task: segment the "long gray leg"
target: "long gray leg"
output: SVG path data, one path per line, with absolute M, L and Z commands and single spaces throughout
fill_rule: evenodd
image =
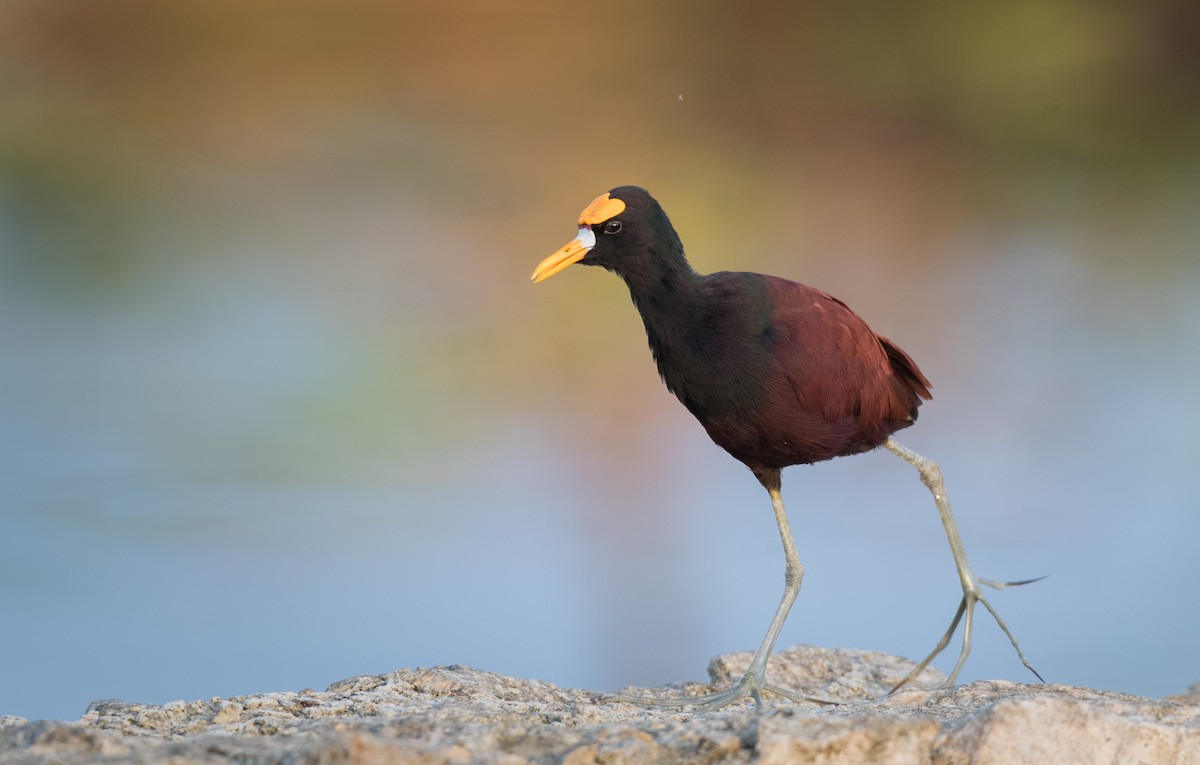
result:
M 785 555 L 785 587 L 781 600 L 764 638 L 741 680 L 724 691 L 695 697 L 657 698 L 621 693 L 614 696 L 615 700 L 648 705 L 669 706 L 693 706 L 703 710 L 718 709 L 744 697 L 753 698 L 758 708 L 762 706 L 762 690 L 774 693 L 798 702 L 833 703 L 824 700 L 808 697 L 766 682 L 765 675 L 766 666 L 793 603 L 800 589 L 804 570 L 797 553 L 779 487 L 768 487 Z
M 1006 635 L 1024 666 L 1044 682 L 1040 675 L 1026 659 L 1016 639 L 996 610 L 981 593 L 980 583 L 997 589 L 1029 583 L 1035 579 L 1016 582 L 994 582 L 976 577 L 968 563 L 964 546 L 949 501 L 940 469 L 934 461 L 909 450 L 890 437 L 883 446 L 917 469 L 922 481 L 932 494 L 950 546 L 963 590 L 963 597 L 948 628 L 930 654 L 889 692 L 894 693 L 921 673 L 947 646 L 960 621 L 965 617 L 962 647 L 957 661 L 946 682 L 947 687 L 954 684 L 970 652 L 974 622 L 974 607 L 981 602 Z

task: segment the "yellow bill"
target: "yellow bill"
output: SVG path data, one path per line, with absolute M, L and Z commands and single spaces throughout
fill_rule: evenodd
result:
M 541 262 L 536 268 L 531 278 L 534 283 L 541 282 L 584 258 L 588 252 L 595 246 L 595 234 L 588 225 L 582 225 L 576 238 L 572 240 Z

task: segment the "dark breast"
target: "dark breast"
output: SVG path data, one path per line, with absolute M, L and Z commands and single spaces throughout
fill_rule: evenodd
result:
M 715 442 L 752 469 L 810 463 L 869 450 L 881 444 L 893 432 L 914 422 L 922 398 L 929 398 L 928 381 L 900 348 L 873 333 L 863 320 L 830 295 L 798 283 L 757 274 L 723 272 L 703 277 L 688 300 L 673 301 L 674 321 L 654 321 L 643 311 L 651 346 L 665 384 L 698 419 Z

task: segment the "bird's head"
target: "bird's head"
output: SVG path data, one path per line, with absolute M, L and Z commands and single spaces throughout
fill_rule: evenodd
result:
M 579 229 L 576 237 L 540 263 L 531 276 L 533 283 L 541 282 L 575 263 L 600 266 L 625 276 L 655 250 L 677 251 L 682 257 L 682 248 L 673 228 L 657 201 L 644 189 L 634 186 L 620 186 L 599 196 L 583 210 L 578 220 Z

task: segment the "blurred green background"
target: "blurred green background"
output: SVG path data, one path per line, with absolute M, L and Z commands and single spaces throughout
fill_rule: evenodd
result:
M 578 212 L 598 193 L 627 182 L 647 187 L 664 203 L 699 270 L 765 270 L 833 292 L 915 356 L 936 394 L 902 442 L 942 462 L 975 570 L 991 579 L 1050 578 L 993 599 L 1046 679 L 1155 695 L 1181 691 L 1200 676 L 1200 614 L 1188 584 L 1200 578 L 1200 446 L 1200 7 L 1193 2 L 816 3 L 300 2 L 7 0 L 0 8 L 0 701 L 0 714 L 75 718 L 97 697 L 151 702 L 307 687 L 404 666 L 461 663 L 595 690 L 700 678 L 712 654 L 755 648 L 780 594 L 782 559 L 766 497 L 748 472 L 717 448 L 656 380 L 639 320 L 618 280 L 580 267 L 533 288 L 532 266 L 573 235 Z M 807 578 L 782 640 L 925 655 L 954 611 L 958 585 L 932 503 L 912 471 L 886 453 L 787 471 L 785 491 Z M 964 678 L 1029 679 L 992 623 L 983 620 Z

